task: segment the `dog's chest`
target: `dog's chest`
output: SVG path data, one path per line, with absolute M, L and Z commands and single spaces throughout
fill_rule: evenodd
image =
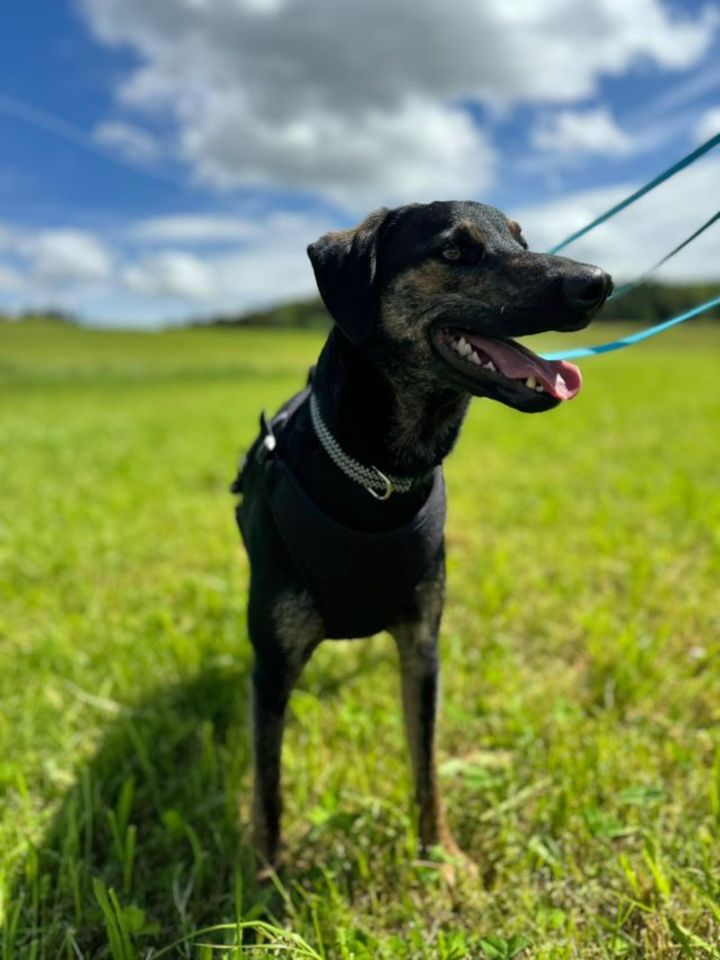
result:
M 415 588 L 436 563 L 442 542 L 446 511 L 445 490 L 441 469 L 437 467 L 429 497 L 411 521 L 401 527 L 379 533 L 369 533 L 342 526 L 319 509 L 302 489 L 286 465 L 279 460 L 274 466 L 269 493 L 272 512 L 280 534 L 293 562 L 318 606 L 328 637 L 365 637 L 387 627 L 411 607 Z
M 412 609 L 415 589 L 435 568 L 442 549 L 446 507 L 445 487 L 441 467 L 435 468 L 428 497 L 413 516 L 403 524 L 381 532 L 370 532 L 345 526 L 323 511 L 304 488 L 274 443 L 266 444 L 261 435 L 251 449 L 249 468 L 257 471 L 258 483 L 254 496 L 262 497 L 269 508 L 274 524 L 295 570 L 313 599 L 323 620 L 325 636 L 332 638 L 365 637 L 386 628 Z M 237 517 L 252 565 L 259 560 L 266 531 L 254 530 L 252 503 L 244 500 L 238 506 Z M 306 398 L 298 394 L 272 420 L 277 429 L 283 429 Z

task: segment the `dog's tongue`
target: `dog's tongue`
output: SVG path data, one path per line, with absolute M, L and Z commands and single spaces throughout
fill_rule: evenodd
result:
M 509 378 L 524 380 L 532 376 L 538 381 L 551 396 L 561 400 L 571 399 L 579 393 L 582 383 L 581 373 L 577 366 L 566 361 L 550 361 L 542 359 L 531 351 L 513 342 L 492 339 L 465 333 L 466 340 L 489 356 L 503 375 Z

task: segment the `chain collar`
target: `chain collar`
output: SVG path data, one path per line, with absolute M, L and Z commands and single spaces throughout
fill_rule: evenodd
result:
M 399 477 L 384 473 L 374 466 L 364 466 L 344 452 L 326 425 L 321 415 L 315 393 L 310 393 L 310 411 L 312 423 L 316 434 L 325 451 L 333 461 L 349 478 L 363 486 L 370 495 L 379 500 L 386 500 L 394 493 L 407 493 L 416 483 L 416 479 Z

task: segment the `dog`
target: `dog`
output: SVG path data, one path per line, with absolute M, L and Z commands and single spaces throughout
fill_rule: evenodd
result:
M 597 314 L 612 290 L 612 279 L 598 267 L 529 250 L 519 224 L 495 208 L 475 202 L 443 202 L 377 209 L 355 228 L 326 234 L 307 248 L 321 297 L 334 322 L 307 386 L 269 420 L 263 413 L 260 433 L 246 457 L 232 489 L 241 496 L 235 513 L 250 561 L 248 629 L 255 656 L 252 680 L 254 769 L 253 832 L 262 872 L 278 868 L 281 834 L 280 772 L 284 719 L 288 699 L 305 663 L 323 639 L 364 637 L 383 629 L 393 634 L 399 654 L 403 711 L 419 812 L 419 843 L 426 855 L 436 847 L 461 855 L 444 817 L 436 775 L 434 740 L 438 699 L 438 638 L 445 584 L 443 460 L 452 449 L 472 397 L 485 397 L 526 413 L 546 412 L 579 393 L 581 372 L 571 363 L 545 361 L 510 338 L 548 331 L 580 331 Z

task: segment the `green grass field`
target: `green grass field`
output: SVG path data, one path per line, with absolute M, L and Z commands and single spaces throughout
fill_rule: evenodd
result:
M 576 401 L 541 417 L 524 417 L 495 404 L 476 402 L 448 467 L 449 592 L 443 631 L 443 701 L 439 746 L 448 816 L 461 846 L 481 865 L 481 880 L 463 877 L 449 889 L 436 868 L 418 861 L 394 645 L 385 634 L 364 642 L 324 644 L 311 662 L 291 703 L 284 765 L 288 870 L 273 887 L 257 887 L 247 844 L 250 778 L 247 715 L 249 652 L 244 620 L 246 564 L 235 528 L 228 485 L 263 406 L 272 409 L 300 385 L 321 341 L 317 333 L 201 330 L 143 334 L 91 332 L 57 324 L 0 324 L 0 653 L 0 873 L 2 960 L 104 958 L 282 956 L 337 958 L 720 958 L 720 453 L 719 326 L 691 326 L 627 352 L 584 362 L 585 389 Z M 582 335 L 591 340 L 615 337 L 614 327 Z

